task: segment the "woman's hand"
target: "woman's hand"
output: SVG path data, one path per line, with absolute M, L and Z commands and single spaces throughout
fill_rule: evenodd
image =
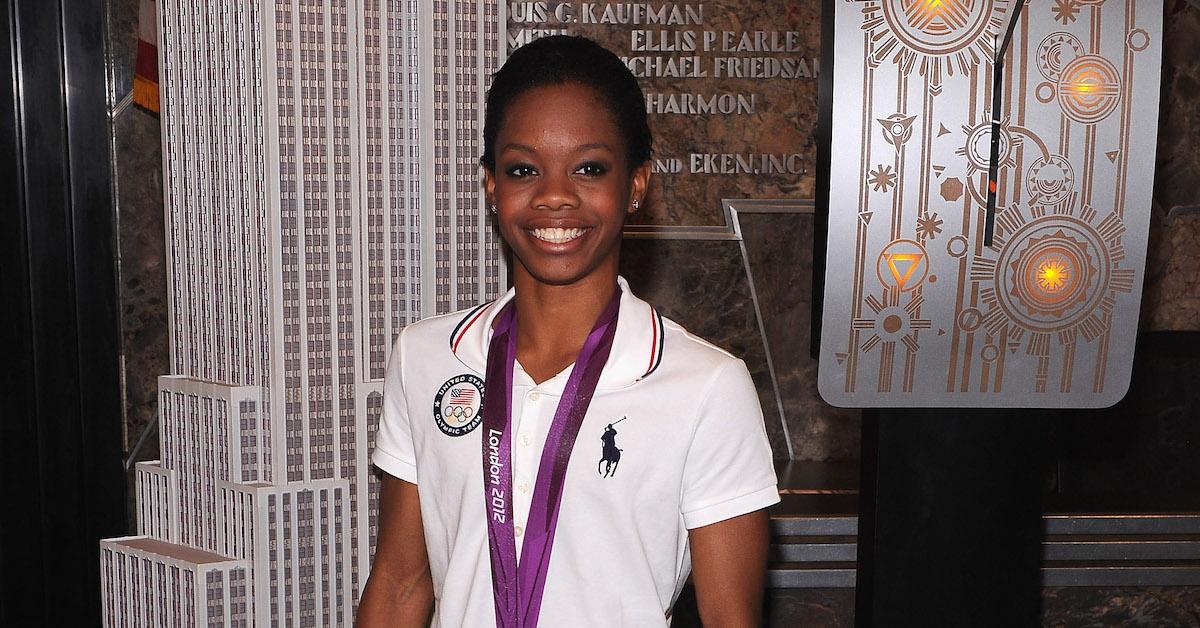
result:
M 723 521 L 690 530 L 689 540 L 693 565 L 693 578 L 701 620 L 704 626 L 714 628 L 738 628 L 759 626 L 761 622 L 761 610 L 769 541 L 769 520 L 766 509 L 762 509 Z
M 359 606 L 356 621 L 357 628 L 392 627 L 426 627 L 430 624 L 434 603 L 433 589 L 423 531 L 417 486 L 384 473 L 381 486 L 379 531 L 373 563 Z

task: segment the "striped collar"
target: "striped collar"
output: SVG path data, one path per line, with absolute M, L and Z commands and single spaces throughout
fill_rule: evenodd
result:
M 625 279 L 618 276 L 618 283 L 622 291 L 619 317 L 611 353 L 597 387 L 609 389 L 625 387 L 645 378 L 656 370 L 662 361 L 664 342 L 663 318 L 655 308 L 633 295 Z M 478 373 L 485 373 L 486 359 L 493 321 L 506 303 L 514 297 L 515 290 L 510 289 L 504 296 L 495 301 L 481 305 L 463 314 L 449 337 L 451 351 L 464 365 Z

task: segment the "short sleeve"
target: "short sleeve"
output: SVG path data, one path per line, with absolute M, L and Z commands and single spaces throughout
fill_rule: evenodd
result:
M 416 484 L 417 480 L 416 459 L 403 379 L 404 330 L 402 330 L 390 357 L 385 373 L 384 399 L 381 425 L 376 438 L 375 448 L 372 457 L 372 462 L 382 470 L 397 478 Z
M 778 502 L 777 480 L 758 395 L 747 369 L 741 360 L 727 363 L 708 387 L 685 463 L 681 509 L 686 528 L 691 529 L 704 526 L 764 508 Z

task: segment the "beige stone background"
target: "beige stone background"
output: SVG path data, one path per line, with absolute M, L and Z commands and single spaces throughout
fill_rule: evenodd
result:
M 1154 199 L 1141 326 L 1143 330 L 1200 330 L 1200 156 L 1195 148 L 1200 145 L 1200 7 L 1188 0 L 1166 0 L 1166 32 Z M 158 117 L 136 107 L 114 110 L 115 183 L 118 206 L 126 445 L 131 461 L 158 458 L 158 433 L 152 426 L 157 376 L 168 371 L 166 296 L 160 130 Z M 811 297 L 812 223 L 810 217 L 797 216 L 756 223 L 745 232 L 750 259 L 757 274 L 767 331 L 777 346 L 777 373 L 788 416 L 793 456 L 806 460 L 852 461 L 858 457 L 858 413 L 830 408 L 815 395 L 815 363 L 807 357 Z M 695 331 L 748 358 L 761 389 L 766 383 L 761 344 L 750 307 L 741 255 L 716 243 L 655 244 L 629 240 L 622 269 L 642 292 L 652 296 L 667 314 Z M 700 124 L 683 116 L 653 120 L 660 154 L 680 154 L 699 150 L 711 152 L 799 152 L 815 160 L 816 81 L 796 80 L 777 83 L 752 82 L 766 107 L 756 116 L 714 116 Z M 786 180 L 710 176 L 700 183 L 679 176 L 668 185 L 663 176 L 662 203 L 641 220 L 666 225 L 713 224 L 719 221 L 720 197 L 810 198 L 815 180 L 812 169 L 805 175 Z M 706 27 L 717 30 L 799 30 L 805 34 L 807 56 L 816 56 L 819 46 L 819 1 L 727 0 L 705 2 Z M 119 104 L 131 89 L 137 37 L 137 0 L 109 0 L 112 101 Z M 587 33 L 627 52 L 629 27 L 592 27 Z M 702 78 L 674 88 L 700 92 L 723 88 Z M 787 454 L 780 430 L 774 428 L 775 455 Z

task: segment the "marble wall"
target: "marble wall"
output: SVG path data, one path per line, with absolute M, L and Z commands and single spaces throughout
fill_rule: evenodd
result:
M 1200 3 L 1195 0 L 1167 0 L 1165 11 L 1165 34 L 1158 149 L 1155 171 L 1154 197 L 1140 328 L 1147 330 L 1200 330 L 1200 154 L 1195 147 L 1200 146 L 1200 56 L 1197 52 L 1197 44 L 1200 40 Z
M 1200 628 L 1200 587 L 1063 587 L 1043 589 L 1042 625 L 1047 628 L 1080 628 L 1096 626 L 1132 626 L 1174 628 Z
M 125 453 L 129 459 L 151 460 L 159 458 L 159 441 L 155 418 L 157 410 L 157 376 L 169 373 L 168 314 L 165 261 L 164 205 L 162 187 L 161 131 L 158 115 L 132 104 L 130 100 L 138 38 L 138 0 L 108 0 L 109 28 L 111 116 L 114 149 L 114 188 L 117 196 L 120 305 L 122 347 Z M 133 475 L 129 472 L 128 512 L 134 509 Z

